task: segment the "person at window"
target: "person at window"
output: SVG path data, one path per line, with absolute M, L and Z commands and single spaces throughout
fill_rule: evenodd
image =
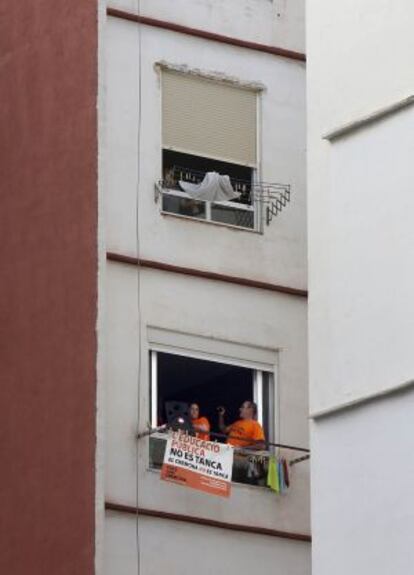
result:
M 192 403 L 190 406 L 190 412 L 191 422 L 194 429 L 196 433 L 196 437 L 203 440 L 210 441 L 210 434 L 209 436 L 210 429 L 210 423 L 206 417 L 200 417 L 200 409 L 198 403 Z
M 219 427 L 222 433 L 228 435 L 227 443 L 235 447 L 239 447 L 258 450 L 265 449 L 265 437 L 263 429 L 257 419 L 257 405 L 251 401 L 245 401 L 239 409 L 240 419 L 230 425 L 226 426 L 224 419 L 225 411 L 225 407 L 218 407 L 219 421 Z

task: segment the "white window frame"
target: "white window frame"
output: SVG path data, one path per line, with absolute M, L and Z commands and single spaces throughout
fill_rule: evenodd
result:
M 254 370 L 253 379 L 253 400 L 257 405 L 258 410 L 257 417 L 259 423 L 263 426 L 263 410 L 264 406 L 263 395 L 263 372 L 269 373 L 272 387 L 272 398 L 274 402 L 277 401 L 275 372 L 253 363 L 249 362 L 233 360 L 229 360 L 219 356 L 200 354 L 196 352 L 189 352 L 182 350 L 178 351 L 155 346 L 150 349 L 151 376 L 150 387 L 150 403 L 151 427 L 156 428 L 158 424 L 157 416 L 158 414 L 158 352 L 168 353 L 174 355 L 196 359 L 201 359 L 207 361 L 212 361 L 220 363 L 225 363 L 239 367 L 246 367 Z M 275 419 L 275 414 L 278 410 L 271 408 L 269 411 L 269 440 L 275 442 L 274 431 L 277 427 Z
M 251 205 L 242 204 L 235 206 L 234 202 L 215 202 L 219 205 L 227 206 L 237 210 L 253 211 L 253 227 L 244 227 L 213 220 L 211 218 L 211 202 L 206 202 L 206 218 L 201 218 L 170 212 L 162 209 L 163 201 L 162 203 L 163 193 L 167 194 L 192 199 L 189 195 L 184 192 L 170 189 L 166 193 L 159 184 L 155 184 L 155 200 L 157 201 L 159 196 L 161 197 L 160 208 L 160 213 L 164 215 L 170 216 L 202 222 L 207 222 L 215 225 L 228 227 L 251 232 L 263 234 L 263 208 L 260 201 L 254 196 Z M 247 166 L 253 169 L 252 182 L 255 183 L 261 179 L 262 129 L 262 91 L 265 87 L 258 84 L 256 95 L 256 161 L 254 165 Z M 179 149 L 163 146 L 162 132 L 162 90 L 160 90 L 159 109 L 159 114 L 160 120 L 159 127 L 160 131 L 159 135 L 161 144 L 161 154 L 164 149 L 180 152 Z M 174 66 L 170 66 L 164 64 L 158 67 L 162 75 L 163 68 L 174 70 Z M 216 157 L 215 160 L 232 163 L 228 159 Z M 188 151 L 181 150 L 181 153 L 190 154 L 194 154 L 194 151 Z M 211 80 L 211 75 L 196 74 Z M 217 77 L 215 81 L 219 82 L 223 81 L 221 77 Z M 250 89 L 252 85 L 250 81 L 248 85 Z M 239 87 L 243 88 L 242 84 L 238 83 Z
M 160 212 L 163 214 L 172 215 L 178 217 L 187 218 L 200 221 L 213 223 L 218 225 L 222 225 L 250 231 L 257 231 L 257 217 L 255 207 L 256 201 L 255 199 L 253 205 L 240 204 L 228 201 L 216 202 L 210 202 L 206 201 L 202 202 L 206 205 L 205 217 L 189 216 L 184 214 L 176 213 L 165 210 L 162 209 L 163 203 L 161 199 L 160 208 Z M 212 204 L 227 207 L 237 211 L 246 211 L 253 212 L 253 227 L 238 226 L 233 224 L 230 224 L 212 219 L 212 213 L 211 208 Z M 168 192 L 161 188 L 159 188 L 160 195 L 172 196 L 187 199 L 193 199 L 189 194 L 183 191 L 168 188 Z M 202 200 L 194 200 L 201 202 Z
M 263 425 L 263 370 L 255 370 L 253 380 L 253 400 L 257 406 L 257 417 L 259 424 Z

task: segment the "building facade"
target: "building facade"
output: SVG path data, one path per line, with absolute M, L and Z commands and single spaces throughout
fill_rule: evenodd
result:
M 137 432 L 164 423 L 167 400 L 196 401 L 217 429 L 217 405 L 226 405 L 228 422 L 237 417 L 237 407 L 246 399 L 256 400 L 268 439 L 302 449 L 308 448 L 305 149 L 305 83 L 303 2 L 288 3 L 264 0 L 179 2 L 163 0 L 147 2 L 110 2 L 105 29 L 105 168 L 105 239 L 107 255 L 105 274 L 105 378 L 106 382 L 105 467 L 105 574 L 140 572 L 149 575 L 168 568 L 173 573 L 248 572 L 310 573 L 309 462 L 292 466 L 290 490 L 278 496 L 262 485 L 264 480 L 233 482 L 231 497 L 227 500 L 160 481 L 159 464 L 165 437 L 154 434 L 137 440 Z M 227 175 L 237 198 L 218 201 L 194 198 L 185 191 L 185 184 L 198 186 L 208 171 Z M 291 460 L 302 453 L 288 448 L 282 452 Z
M 413 205 L 412 183 L 414 179 L 412 156 L 414 145 L 414 74 L 410 59 L 414 46 L 410 23 L 414 16 L 414 8 L 411 2 L 371 1 L 342 3 L 340 11 L 337 4 L 309 0 L 307 12 L 307 47 L 308 65 L 309 299 L 310 408 L 312 419 L 312 518 L 314 575 L 361 573 L 405 573 L 410 571 L 414 560 L 411 534 L 414 516 L 411 488 L 413 477 L 412 459 L 406 455 L 413 451 L 412 417 L 414 404 L 412 339 L 414 275 L 410 264 L 414 239 L 410 216 Z
M 12 575 L 53 573 L 57 575 L 157 573 L 166 569 L 174 573 L 248 572 L 310 574 L 309 461 L 290 467 L 290 488 L 278 496 L 265 486 L 269 452 L 283 455 L 289 462 L 308 451 L 306 208 L 305 185 L 305 74 L 303 1 L 267 0 L 168 0 L 95 2 L 88 0 L 71 5 L 45 0 L 30 7 L 7 4 L 1 37 L 1 180 L 6 192 L 1 219 L 4 251 L 2 285 L 2 424 L 7 435 L 6 464 L 2 479 L 1 571 Z M 241 402 L 254 399 L 267 441 L 289 447 L 271 447 L 256 458 L 239 452 L 230 499 L 224 499 L 161 481 L 159 472 L 166 435 L 158 432 L 137 440 L 137 433 L 166 422 L 166 406 L 169 401 L 197 402 L 217 432 L 217 406 L 225 406 L 227 424 L 236 419 Z

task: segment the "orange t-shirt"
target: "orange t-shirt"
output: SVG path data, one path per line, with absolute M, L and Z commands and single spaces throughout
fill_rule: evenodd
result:
M 236 447 L 243 447 L 255 444 L 251 440 L 259 441 L 261 440 L 265 441 L 265 438 L 262 426 L 255 420 L 251 419 L 247 420 L 239 420 L 233 423 L 227 431 L 230 436 L 235 436 L 228 438 L 227 443 Z
M 210 429 L 210 425 L 208 419 L 204 417 L 200 417 L 196 419 L 192 419 L 192 425 L 195 427 L 202 427 L 206 428 L 206 432 L 197 431 L 196 433 L 196 437 L 203 440 L 209 441 L 210 439 L 209 433 Z

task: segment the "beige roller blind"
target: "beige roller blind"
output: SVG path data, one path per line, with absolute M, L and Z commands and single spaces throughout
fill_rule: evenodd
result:
M 239 164 L 252 166 L 256 166 L 256 117 L 257 95 L 254 91 L 194 76 L 162 70 L 162 130 L 163 148 Z

